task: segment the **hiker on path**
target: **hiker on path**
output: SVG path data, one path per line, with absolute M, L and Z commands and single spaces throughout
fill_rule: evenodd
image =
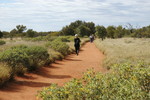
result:
M 74 42 L 75 52 L 76 50 L 76 55 L 80 54 L 79 53 L 80 47 L 80 42 L 81 42 L 77 34 L 75 34 Z
M 94 35 L 93 34 L 89 36 L 91 44 L 94 40 Z

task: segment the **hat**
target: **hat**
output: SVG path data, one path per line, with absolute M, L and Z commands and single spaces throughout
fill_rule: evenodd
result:
M 75 37 L 79 36 L 77 35 L 79 34 L 75 34 Z

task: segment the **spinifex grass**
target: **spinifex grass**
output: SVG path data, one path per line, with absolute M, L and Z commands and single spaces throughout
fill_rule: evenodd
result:
M 126 62 L 130 62 L 135 64 L 139 62 L 140 61 L 147 63 L 150 63 L 150 39 L 146 38 L 136 39 L 138 38 L 123 38 L 121 39 L 105 39 L 104 41 L 98 40 L 100 39 L 95 40 L 95 43 L 98 48 L 105 54 L 106 54 L 106 59 L 105 57 L 104 65 L 105 67 L 110 68 L 110 66 L 117 63 L 118 64 Z

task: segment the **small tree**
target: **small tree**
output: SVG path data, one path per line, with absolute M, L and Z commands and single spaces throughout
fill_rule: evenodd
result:
M 34 29 L 28 29 L 26 33 L 26 36 L 29 37 L 34 37 L 36 32 L 34 31 L 32 30 Z
M 64 26 L 60 32 L 60 35 L 74 35 L 75 33 L 74 34 L 74 29 L 72 27 L 66 26 L 65 28 Z
M 98 26 L 100 25 L 96 26 L 96 33 L 95 33 L 97 37 L 102 39 L 103 41 L 105 39 L 107 32 L 105 27 L 103 26 Z
M 123 27 L 120 25 L 117 27 L 116 26 L 115 35 L 114 33 L 114 38 L 119 38 L 123 37 L 124 33 L 125 35 Z
M 80 35 L 81 37 L 85 36 L 89 36 L 90 34 L 90 29 L 84 25 L 79 26 L 76 30 L 76 33 Z
M 112 38 L 114 39 L 115 37 L 114 36 L 116 28 L 113 26 L 108 26 L 106 30 L 107 30 L 107 37 Z
M 27 29 L 26 26 L 21 25 L 17 25 L 16 28 L 18 33 L 22 33 Z
M 16 31 L 18 30 L 14 29 L 10 31 L 10 35 L 9 35 L 11 40 L 13 40 L 14 35 L 18 32 Z
M 0 31 L 0 38 L 4 37 L 3 36 L 3 32 Z
M 84 24 L 86 25 L 85 26 L 89 28 L 90 30 L 90 34 L 88 35 L 96 33 L 95 32 L 95 24 L 92 22 L 88 22 Z

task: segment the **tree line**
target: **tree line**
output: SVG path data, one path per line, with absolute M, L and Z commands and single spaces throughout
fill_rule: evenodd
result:
M 4 37 L 2 38 L 8 38 L 13 39 L 15 37 L 34 37 L 41 36 L 45 36 L 51 33 L 55 33 L 53 32 L 39 32 L 35 31 L 32 29 L 27 29 L 27 27 L 23 25 L 17 25 L 16 28 L 12 29 L 10 32 L 4 31 L 0 31 L 0 38 Z
M 102 39 L 103 41 L 106 38 L 113 38 L 111 39 L 126 37 L 144 38 L 150 38 L 150 25 L 145 27 L 139 28 L 135 28 L 129 23 L 125 26 L 123 27 L 122 25 L 116 26 L 111 25 L 107 27 L 106 27 L 102 25 L 95 25 L 95 23 L 91 22 L 87 22 L 78 20 L 76 21 L 71 23 L 71 24 L 64 27 L 62 29 L 60 32 L 60 35 L 72 35 L 77 34 L 82 37 L 87 36 L 91 36 L 89 35 L 93 34 L 97 37 Z
M 82 37 L 89 36 L 92 34 L 93 34 L 97 37 L 102 39 L 103 41 L 106 38 L 113 38 L 111 39 L 126 37 L 145 38 L 150 38 L 150 25 L 140 28 L 135 28 L 129 23 L 125 26 L 123 27 L 122 25 L 116 26 L 111 25 L 107 27 L 106 27 L 102 25 L 95 25 L 95 23 L 91 22 L 87 22 L 79 20 L 72 22 L 68 25 L 64 26 L 60 31 L 52 32 L 53 31 L 45 32 L 37 32 L 32 29 L 28 29 L 27 31 L 27 27 L 23 25 L 17 25 L 16 28 L 13 29 L 9 32 L 4 31 L 0 31 L 0 38 L 5 37 L 10 37 L 12 39 L 14 37 L 31 37 L 44 36 L 48 35 L 57 36 L 64 36 L 73 35 L 77 34 Z

